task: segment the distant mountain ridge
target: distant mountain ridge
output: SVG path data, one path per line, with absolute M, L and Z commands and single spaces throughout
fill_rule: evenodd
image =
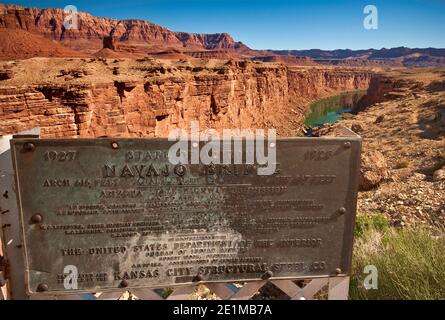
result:
M 316 49 L 304 50 L 267 50 L 270 52 L 278 55 L 302 57 L 309 57 L 319 62 L 329 62 L 334 63 L 336 60 L 345 64 L 362 61 L 366 61 L 378 63 L 398 64 L 406 66 L 424 66 L 445 65 L 445 49 L 441 48 L 418 48 L 397 47 L 388 49 L 384 48 L 380 49 L 354 50 L 347 49 L 327 50 Z

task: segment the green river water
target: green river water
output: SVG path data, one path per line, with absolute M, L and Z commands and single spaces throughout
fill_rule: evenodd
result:
M 336 96 L 326 98 L 315 102 L 311 105 L 309 110 L 306 116 L 305 123 L 306 126 L 311 128 L 323 125 L 324 124 L 331 124 L 343 119 L 341 114 L 351 112 L 352 110 L 357 104 L 362 97 L 366 94 L 366 90 L 356 91 L 346 92 Z

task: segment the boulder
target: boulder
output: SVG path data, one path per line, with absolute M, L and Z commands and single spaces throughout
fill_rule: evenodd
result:
M 12 70 L 1 70 L 0 68 L 0 81 L 3 80 L 5 80 L 12 79 L 14 75 Z
M 377 117 L 375 121 L 375 125 L 376 124 L 382 123 L 385 119 L 385 116 L 384 115 L 380 115 L 382 116 Z
M 359 133 L 363 131 L 363 126 L 359 123 L 353 123 L 351 126 L 351 130 L 356 133 Z
M 436 170 L 433 175 L 433 181 L 445 181 L 445 167 L 439 170 Z
M 378 187 L 383 180 L 389 178 L 389 168 L 383 154 L 377 151 L 364 151 L 362 154 L 360 173 L 359 180 L 359 187 L 361 191 L 366 191 L 371 190 Z
M 342 112 L 341 117 L 346 120 L 351 119 L 352 119 L 356 116 L 354 114 L 348 113 L 343 113 Z

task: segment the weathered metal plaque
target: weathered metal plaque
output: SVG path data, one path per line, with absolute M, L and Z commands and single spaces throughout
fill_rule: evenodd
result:
M 28 139 L 14 139 L 12 145 L 23 231 L 23 243 L 27 264 L 26 276 L 30 293 L 96 292 L 121 287 L 161 287 L 195 282 L 246 281 L 270 277 L 279 279 L 320 277 L 348 273 L 350 266 L 361 141 L 354 138 L 306 138 L 278 139 L 276 143 L 276 168 L 273 175 L 258 176 L 258 166 L 249 164 L 229 165 L 210 165 L 198 164 L 172 165 L 168 158 L 168 150 L 174 143 L 166 140 L 124 139 L 50 140 Z

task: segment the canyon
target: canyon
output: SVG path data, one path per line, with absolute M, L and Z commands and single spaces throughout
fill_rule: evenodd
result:
M 310 101 L 339 92 L 367 88 L 373 75 L 369 69 L 321 67 L 293 67 L 282 64 L 231 60 L 197 59 L 178 60 L 130 59 L 66 59 L 35 58 L 26 60 L 5 62 L 2 67 L 4 76 L 0 83 L 0 134 L 8 134 L 36 127 L 41 127 L 43 137 L 165 137 L 172 128 L 187 128 L 191 120 L 199 120 L 201 127 L 220 129 L 225 128 L 276 128 L 279 135 L 292 136 L 301 129 L 307 106 Z

